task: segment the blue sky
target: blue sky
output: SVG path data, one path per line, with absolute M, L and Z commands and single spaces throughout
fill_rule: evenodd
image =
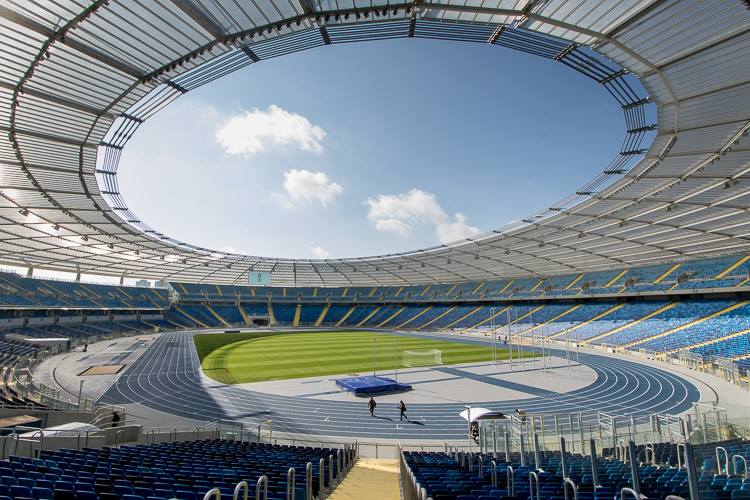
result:
M 144 125 L 126 147 L 119 167 L 120 189 L 133 211 L 149 225 L 175 238 L 214 249 L 260 255 L 306 258 L 374 255 L 431 246 L 495 228 L 528 215 L 574 191 L 606 166 L 620 147 L 624 125 L 621 113 L 604 89 L 561 64 L 493 46 L 409 39 L 383 42 L 329 46 L 261 62 L 183 96 Z

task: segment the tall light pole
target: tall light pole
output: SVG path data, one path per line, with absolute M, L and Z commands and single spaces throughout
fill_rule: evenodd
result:
M 495 311 L 496 309 L 493 305 L 490 309 L 490 324 L 492 340 L 492 351 L 493 361 L 497 366 L 497 351 L 495 335 Z

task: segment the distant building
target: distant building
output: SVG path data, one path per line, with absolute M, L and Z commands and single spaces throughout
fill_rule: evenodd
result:
M 136 281 L 135 286 L 138 287 L 150 288 L 152 286 L 151 285 L 150 281 L 143 279 Z

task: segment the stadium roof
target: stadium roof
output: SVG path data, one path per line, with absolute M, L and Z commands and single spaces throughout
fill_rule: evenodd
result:
M 1 0 L 0 15 L 0 261 L 12 264 L 95 274 L 223 283 L 245 283 L 248 271 L 271 271 L 273 285 L 397 284 L 443 282 L 568 273 L 750 250 L 750 12 L 744 0 L 504 0 L 478 1 L 436 0 L 395 3 L 318 0 L 39 0 Z M 318 260 L 228 255 L 173 240 L 139 221 L 118 192 L 116 172 L 120 152 L 140 124 L 184 93 L 235 70 L 274 57 L 317 46 L 398 37 L 418 37 L 493 44 L 560 61 L 606 87 L 625 113 L 626 129 L 622 150 L 602 174 L 572 195 L 516 225 L 449 245 L 397 254 L 361 258 Z M 657 124 L 651 123 L 648 106 L 656 106 Z

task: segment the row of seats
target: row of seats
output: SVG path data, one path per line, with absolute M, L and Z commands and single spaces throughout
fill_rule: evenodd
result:
M 236 483 L 247 481 L 252 489 L 262 474 L 268 477 L 268 499 L 286 500 L 287 473 L 290 468 L 295 469 L 295 498 L 306 498 L 305 474 L 307 462 L 313 463 L 312 494 L 317 497 L 320 477 L 319 459 L 325 459 L 324 484 L 328 488 L 328 457 L 336 454 L 336 450 L 217 440 L 201 440 L 184 442 L 96 449 L 43 451 L 38 459 L 11 456 L 8 461 L 0 462 L 0 496 L 41 500 L 167 500 L 175 498 L 181 500 L 200 500 L 209 489 L 219 488 L 222 500 L 231 500 Z
M 416 301 L 524 297 L 570 297 L 578 295 L 615 294 L 627 292 L 641 292 L 732 287 L 742 285 L 750 275 L 750 262 L 744 254 L 690 261 L 678 265 L 666 264 L 556 276 L 544 278 L 535 277 L 452 284 L 364 287 L 257 287 L 176 282 L 170 284 L 185 300 L 201 300 L 228 299 L 232 300 L 285 299 L 362 299 Z
M 510 462 L 504 462 L 504 454 L 496 458 L 491 455 L 459 455 L 458 459 L 445 453 L 423 452 L 405 452 L 406 463 L 420 484 L 434 500 L 525 500 L 531 497 L 530 473 L 535 472 L 539 479 L 539 496 L 534 485 L 534 498 L 541 500 L 562 500 L 566 497 L 563 477 L 569 478 L 577 485 L 579 500 L 612 500 L 624 487 L 633 488 L 633 483 L 630 465 L 615 458 L 596 458 L 597 481 L 595 485 L 590 457 L 577 454 L 566 454 L 566 470 L 563 469 L 560 452 L 540 452 L 540 462 L 538 470 L 534 465 L 521 465 L 520 453 L 512 453 Z M 750 500 L 750 480 L 732 471 L 719 470 L 713 457 L 716 446 L 724 446 L 731 455 L 738 454 L 750 459 L 750 442 L 735 440 L 694 446 L 694 454 L 700 473 L 697 481 L 701 500 Z M 655 447 L 656 466 L 647 462 L 644 447 L 638 447 L 638 475 L 641 492 L 646 498 L 661 500 L 672 494 L 689 499 L 689 487 L 686 469 L 676 467 L 676 444 L 659 442 Z M 605 456 L 612 456 L 612 450 L 604 450 Z M 496 467 L 496 474 L 493 480 L 493 460 Z

